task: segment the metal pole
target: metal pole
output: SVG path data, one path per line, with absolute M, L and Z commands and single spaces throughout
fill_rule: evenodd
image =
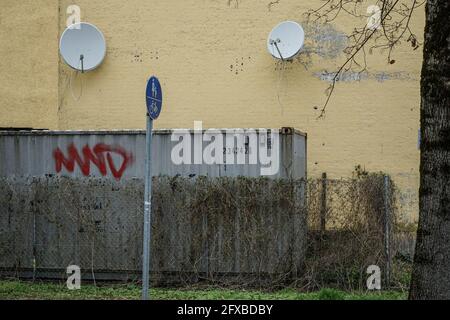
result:
M 150 254 L 151 232 L 151 204 L 152 184 L 151 161 L 151 149 L 152 135 L 153 121 L 147 113 L 146 147 L 145 172 L 145 183 L 144 206 L 144 223 L 143 246 L 143 273 L 142 277 L 143 281 L 142 300 L 148 300 L 149 284 L 150 262 Z
M 37 250 L 36 245 L 36 210 L 37 209 L 33 208 L 33 258 L 32 262 L 33 266 L 33 283 L 36 279 L 36 248 Z

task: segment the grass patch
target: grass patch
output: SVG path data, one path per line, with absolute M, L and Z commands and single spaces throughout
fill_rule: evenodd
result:
M 251 300 L 393 300 L 406 299 L 406 293 L 392 291 L 372 292 L 347 292 L 331 289 L 325 289 L 315 292 L 306 293 L 290 288 L 279 291 L 272 292 L 243 290 L 234 290 L 215 288 L 189 289 L 179 289 L 153 288 L 150 292 L 151 298 L 157 300 L 229 300 L 233 299 L 240 300 L 246 299 Z M 0 280 L 0 299 L 32 299 L 55 300 L 71 300 L 75 299 L 88 300 L 88 299 L 99 300 L 109 299 L 116 300 L 133 300 L 140 299 L 141 289 L 137 284 L 116 285 L 105 285 L 105 284 L 98 286 L 90 285 L 82 285 L 82 289 L 73 291 L 66 288 L 65 283 L 45 282 L 32 282 L 13 280 Z

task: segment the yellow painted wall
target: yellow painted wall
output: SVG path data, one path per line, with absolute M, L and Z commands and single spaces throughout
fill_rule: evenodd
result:
M 0 0 L 0 127 L 14 127 L 57 128 L 58 60 L 58 0 Z
M 0 32 L 2 42 L 0 63 L 7 68 L 7 76 L 2 75 L 0 83 L 3 88 L 7 78 L 14 81 L 1 91 L 0 127 L 22 125 L 63 129 L 120 129 L 145 127 L 145 109 L 144 92 L 147 78 L 154 73 L 159 77 L 164 87 L 164 109 L 156 124 L 157 128 L 192 128 L 194 120 L 202 120 L 204 127 L 272 127 L 291 126 L 308 133 L 308 175 L 315 177 L 326 171 L 331 178 L 350 175 L 357 164 L 370 171 L 384 171 L 391 174 L 400 188 L 402 210 L 412 221 L 417 219 L 417 203 L 419 152 L 417 148 L 417 136 L 419 125 L 419 82 L 422 56 L 421 49 L 413 51 L 406 41 L 393 52 L 394 64 L 388 64 L 386 53 L 375 52 L 367 55 L 368 72 L 358 81 L 350 79 L 356 74 L 347 74 L 347 79 L 338 84 L 328 107 L 325 119 L 317 119 L 319 112 L 313 106 L 321 106 L 325 100 L 324 91 L 329 85 L 324 74 L 336 70 L 344 60 L 345 34 L 365 24 L 365 20 L 342 15 L 329 26 L 305 24 L 306 38 L 305 52 L 295 61 L 284 66 L 273 59 L 266 50 L 266 39 L 273 26 L 284 20 L 304 21 L 304 12 L 323 4 L 320 0 L 282 0 L 268 9 L 269 1 L 243 0 L 175 0 L 155 1 L 133 0 L 81 0 L 77 1 L 59 0 L 59 29 L 56 33 L 51 27 L 58 19 L 54 1 L 41 1 L 47 4 L 32 15 L 48 15 L 53 18 L 40 24 L 51 31 L 44 34 L 35 30 L 30 34 L 19 31 L 31 28 L 21 26 L 18 31 Z M 96 24 L 104 33 L 107 43 L 107 56 L 100 68 L 74 79 L 74 71 L 57 58 L 57 33 L 61 34 L 65 27 L 67 6 L 75 3 L 81 7 L 82 20 Z M 7 19 L 17 26 L 26 18 L 17 13 L 21 6 L 27 7 L 38 1 L 8 2 L 2 9 L 2 29 Z M 14 101 L 15 88 L 26 88 L 29 75 L 44 79 L 45 84 L 36 89 L 37 98 L 20 90 L 20 99 Z M 411 27 L 421 40 L 424 26 L 424 11 L 421 7 L 413 16 Z M 3 47 L 9 36 L 15 39 L 20 59 Z M 47 68 L 42 67 L 28 50 L 41 54 Z M 18 76 L 14 67 L 5 63 L 4 57 L 14 61 L 12 65 L 21 65 Z M 4 7 L 13 13 L 15 17 L 5 17 Z M 43 112 L 29 113 L 23 111 L 32 107 Z M 367 6 L 375 1 L 366 1 L 362 6 Z M 59 77 L 55 76 L 55 68 L 59 68 Z

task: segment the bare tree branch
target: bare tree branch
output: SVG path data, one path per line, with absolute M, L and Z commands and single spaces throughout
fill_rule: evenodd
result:
M 411 44 L 414 51 L 421 45 L 410 29 L 410 23 L 413 11 L 422 5 L 427 1 L 420 2 L 417 0 L 378 0 L 373 8 L 378 8 L 375 17 L 379 12 L 379 19 L 372 25 L 366 24 L 362 27 L 354 29 L 352 33 L 347 36 L 349 43 L 344 51 L 348 56 L 346 60 L 339 68 L 333 77 L 331 85 L 326 90 L 327 99 L 321 109 L 318 118 L 323 118 L 337 83 L 342 73 L 351 70 L 354 65 L 359 68 L 359 74 L 367 69 L 366 53 L 372 54 L 374 50 L 388 50 L 387 58 L 389 63 L 392 64 L 396 62 L 392 57 L 393 50 L 404 39 Z M 317 9 L 310 10 L 306 14 L 308 20 L 321 21 L 325 23 L 329 23 L 333 21 L 339 16 L 343 14 L 349 15 L 358 18 L 373 18 L 365 13 L 362 13 L 361 0 L 327 0 Z M 368 43 L 371 39 L 375 41 L 370 47 Z M 359 54 L 362 54 L 362 61 L 357 61 L 361 59 Z

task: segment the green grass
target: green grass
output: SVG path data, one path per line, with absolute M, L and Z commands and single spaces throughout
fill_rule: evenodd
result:
M 406 299 L 406 293 L 392 291 L 374 292 L 347 292 L 331 289 L 323 289 L 316 292 L 306 293 L 290 288 L 279 291 L 272 292 L 245 290 L 234 290 L 214 288 L 190 289 L 176 289 L 156 288 L 150 290 L 151 298 L 157 300 L 220 300 L 235 299 L 240 300 L 244 299 L 255 300 L 263 299 L 274 300 L 393 300 Z M 120 285 L 103 285 L 99 286 L 89 285 L 82 285 L 81 289 L 72 291 L 67 289 L 64 283 L 36 282 L 29 282 L 13 280 L 0 280 L 0 299 L 55 299 L 59 300 L 74 299 L 102 299 L 131 300 L 140 299 L 141 290 L 139 286 L 134 284 Z

